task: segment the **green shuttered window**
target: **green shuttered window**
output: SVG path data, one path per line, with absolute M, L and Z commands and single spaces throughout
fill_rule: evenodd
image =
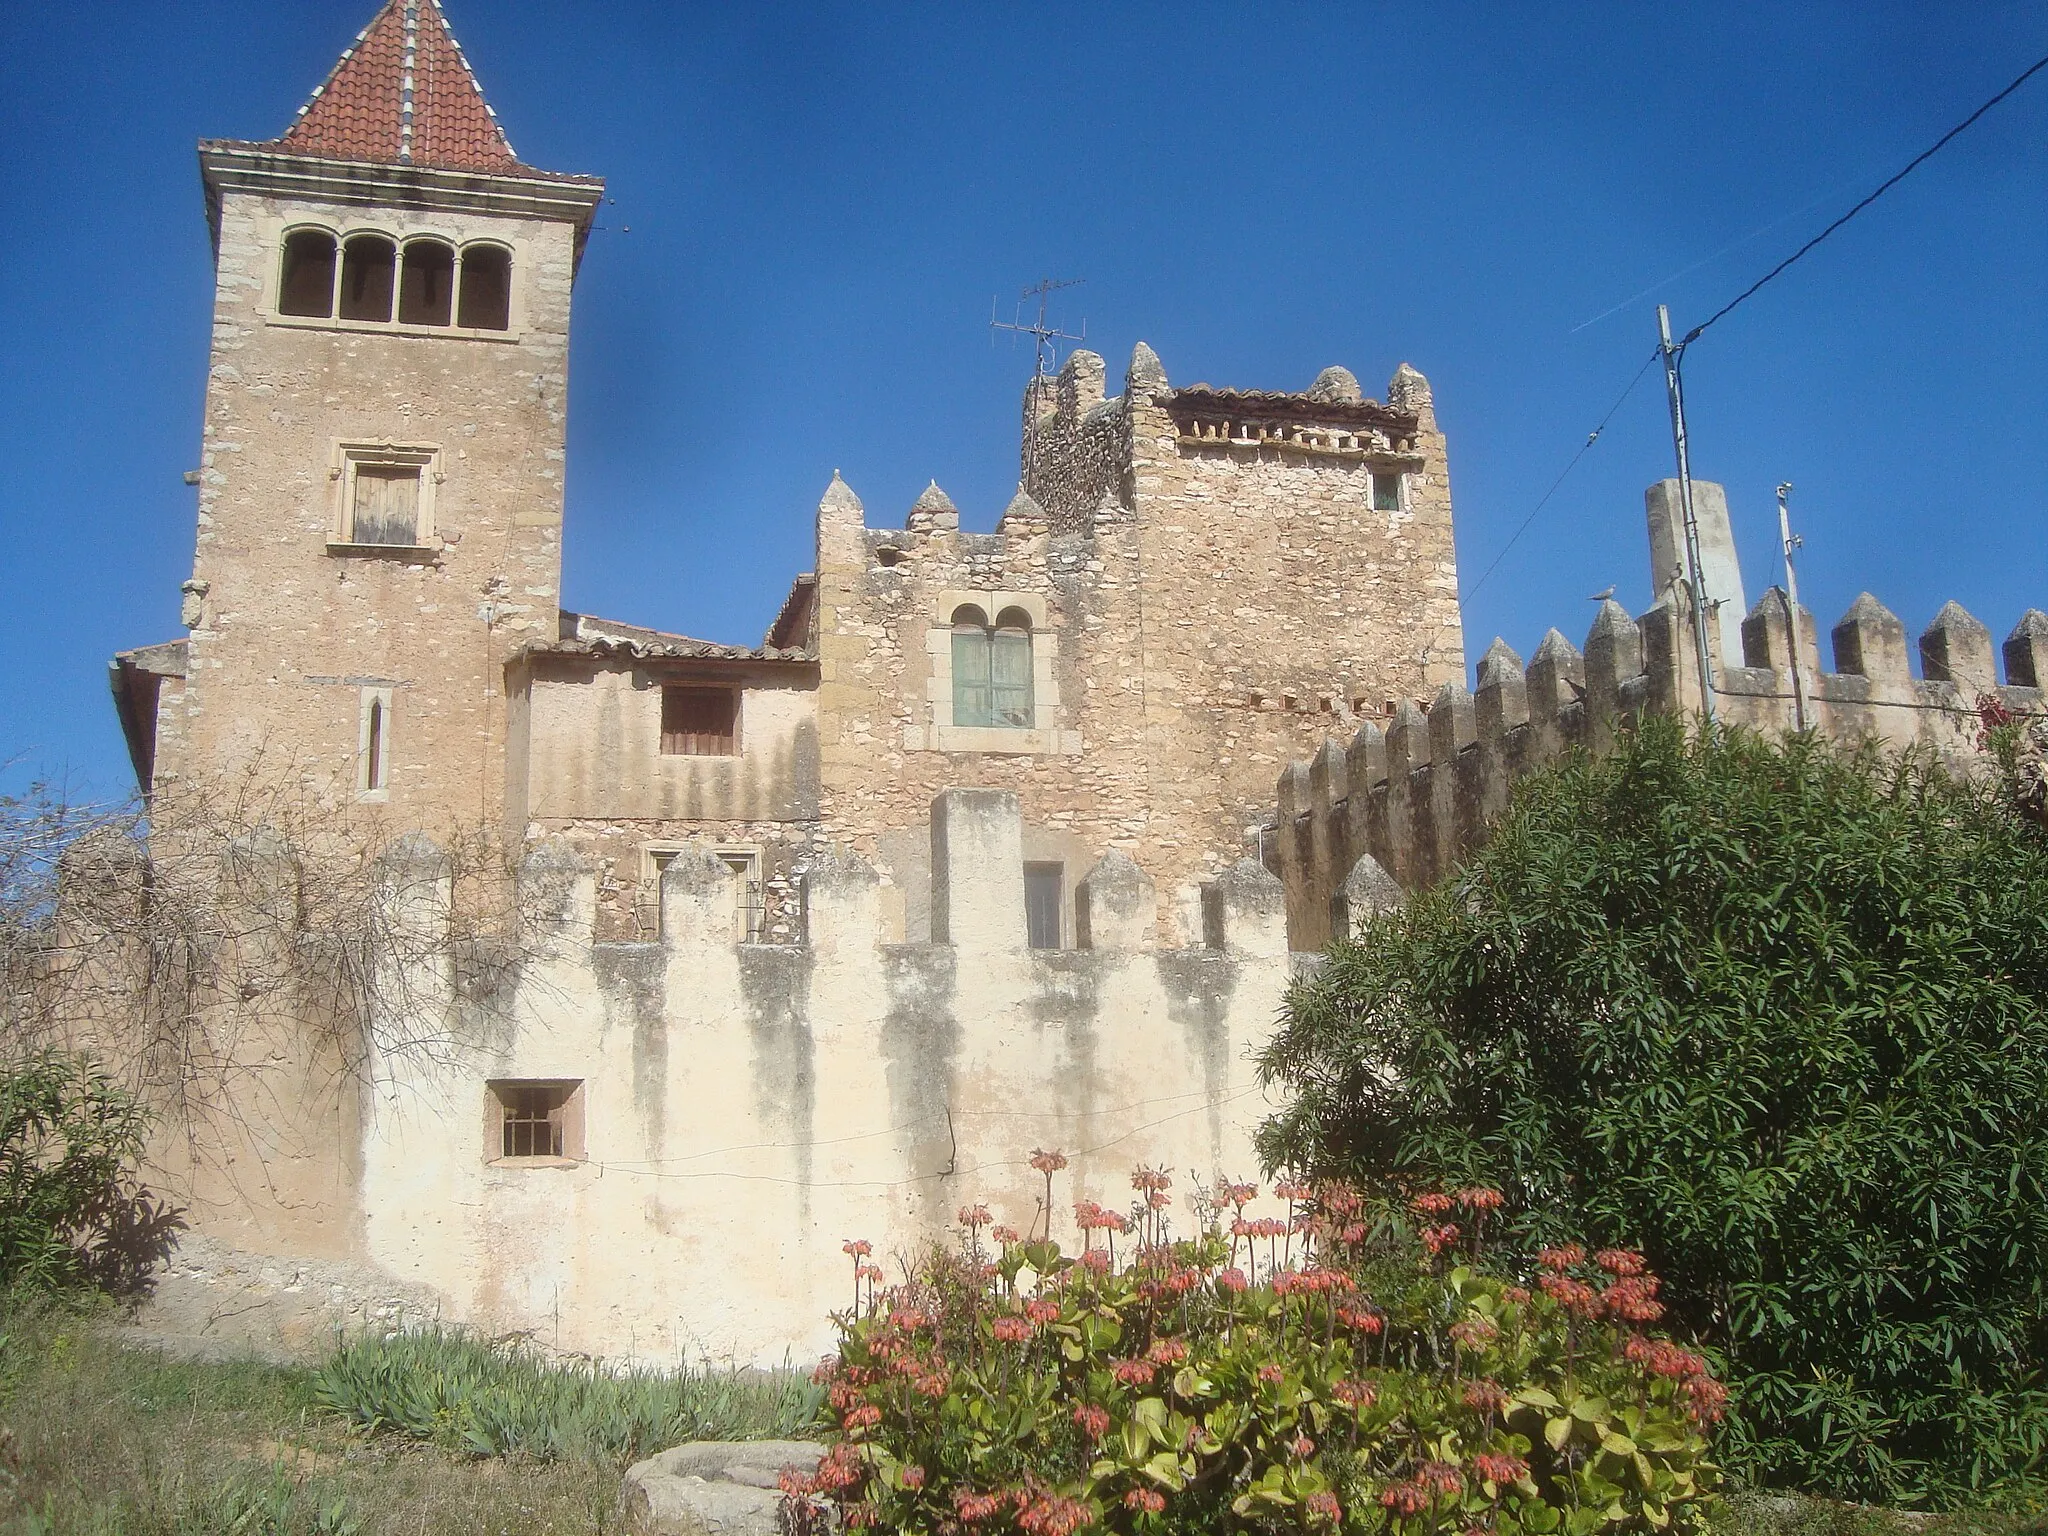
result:
M 1029 616 L 1018 608 L 1005 609 L 992 627 L 982 609 L 966 604 L 953 614 L 952 653 L 953 675 L 953 725 L 1027 729 L 1034 725 L 1032 641 Z

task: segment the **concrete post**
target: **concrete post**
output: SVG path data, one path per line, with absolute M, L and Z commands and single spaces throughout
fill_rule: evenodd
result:
M 965 949 L 1024 949 L 1026 941 L 1020 799 L 1008 790 L 950 789 L 933 799 L 931 813 L 931 940 Z

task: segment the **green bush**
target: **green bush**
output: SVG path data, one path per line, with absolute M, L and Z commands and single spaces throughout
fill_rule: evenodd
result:
M 840 1354 L 822 1368 L 838 1439 L 814 1478 L 785 1473 L 795 1529 L 818 1528 L 819 1500 L 834 1504 L 847 1527 L 1064 1536 L 1084 1526 L 1108 1533 L 1268 1529 L 1421 1534 L 1478 1527 L 1505 1535 L 1699 1529 L 1713 1480 L 1701 1424 L 1718 1413 L 1722 1394 L 1699 1356 L 1642 1333 L 1657 1283 L 1630 1253 L 1550 1252 L 1535 1293 L 1483 1270 L 1472 1234 L 1445 1219 L 1450 1197 L 1422 1202 L 1430 1222 L 1419 1234 L 1336 1186 L 1319 1190 L 1309 1219 L 1243 1219 L 1249 1186 L 1226 1186 L 1231 1232 L 1169 1245 L 1156 1214 L 1166 1176 L 1141 1170 L 1140 1245 L 1121 1271 L 1096 1247 L 1076 1261 L 1000 1228 L 1001 1257 L 986 1263 L 978 1239 L 986 1211 L 963 1211 L 971 1239 L 963 1257 L 935 1249 L 911 1283 L 879 1294 L 861 1244 L 849 1244 L 868 1297 L 841 1318 Z M 1083 1203 L 1083 1228 L 1131 1226 Z M 1467 1190 L 1463 1201 L 1482 1220 L 1492 1192 Z
M 0 1067 L 0 1288 L 50 1289 L 98 1281 L 120 1290 L 132 1282 L 153 1257 L 176 1220 L 133 1187 L 133 1167 L 143 1145 L 144 1119 L 140 1106 L 87 1057 L 45 1048 Z
M 519 1340 L 490 1341 L 457 1331 L 434 1330 L 363 1339 L 339 1350 L 314 1374 L 314 1398 L 367 1430 L 392 1432 L 472 1455 L 630 1462 L 687 1439 L 785 1438 L 805 1430 L 815 1417 L 821 1394 L 799 1377 L 698 1371 L 607 1370 L 594 1361 L 554 1361 Z
M 1650 722 L 1605 761 L 1575 760 L 1527 779 L 1489 843 L 1458 876 L 1332 948 L 1321 974 L 1296 986 L 1262 1067 L 1293 1096 L 1260 1142 L 1265 1157 L 1369 1181 L 1488 1180 L 1506 1193 L 1508 1225 L 1529 1245 L 1568 1230 L 1642 1248 L 1665 1279 L 1675 1324 L 1723 1361 L 1735 1398 L 1723 1459 L 1755 1481 L 1889 1503 L 1962 1504 L 2042 1479 L 2048 1427 L 2048 840 L 2012 812 L 2000 785 L 1952 779 L 1932 760 L 1730 733 L 1689 737 L 1671 722 Z

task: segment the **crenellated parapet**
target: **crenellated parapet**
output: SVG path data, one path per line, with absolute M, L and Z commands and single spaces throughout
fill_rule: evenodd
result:
M 1551 629 L 1527 664 L 1498 638 L 1478 663 L 1476 692 L 1447 683 L 1424 704 L 1402 700 L 1383 724 L 1373 720 L 1281 770 L 1267 859 L 1286 889 L 1290 941 L 1295 950 L 1316 950 L 1401 890 L 1417 890 L 1445 877 L 1482 843 L 1519 777 L 1576 749 L 1603 754 L 1637 718 L 1697 711 L 1699 674 L 1683 587 L 1635 619 L 1610 598 L 1603 601 L 1580 649 Z M 1920 744 L 1957 760 L 1975 756 L 1986 701 L 2016 713 L 2039 713 L 2048 669 L 2048 614 L 2029 609 L 1998 647 L 1986 625 L 1951 601 L 1912 642 L 1902 621 L 1866 592 L 1831 630 L 1832 670 L 1822 670 L 1813 615 L 1801 608 L 1795 622 L 1783 590 L 1773 586 L 1737 624 L 1711 627 L 1717 719 L 1761 732 L 1812 729 L 1840 742 L 1872 737 L 1896 749 Z M 1721 656 L 1721 635 L 1732 628 L 1741 636 L 1740 664 Z

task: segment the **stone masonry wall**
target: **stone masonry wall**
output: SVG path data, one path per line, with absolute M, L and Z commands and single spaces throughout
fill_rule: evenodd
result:
M 1008 791 L 976 789 L 941 794 L 928 817 L 936 938 L 878 944 L 880 877 L 863 859 L 835 851 L 814 862 L 807 945 L 733 944 L 726 869 L 703 843 L 685 851 L 664 876 L 659 943 L 596 943 L 597 893 L 589 865 L 560 840 L 536 846 L 521 868 L 522 964 L 497 987 L 464 986 L 432 941 L 449 922 L 448 864 L 424 838 L 402 838 L 385 857 L 383 885 L 393 956 L 380 971 L 370 1061 L 355 1077 L 361 1114 L 351 1125 L 278 1126 L 313 1161 L 298 1182 L 327 1188 L 328 1258 L 447 1321 L 529 1334 L 551 1347 L 666 1364 L 679 1356 L 775 1366 L 824 1348 L 851 1281 L 843 1239 L 866 1236 L 887 1270 L 946 1232 L 959 1205 L 983 1199 L 1020 1231 L 1042 1217 L 1031 1149 L 1057 1146 L 1074 1160 L 1057 1187 L 1050 1231 L 1072 1246 L 1071 1200 L 1127 1204 L 1129 1170 L 1140 1161 L 1174 1172 L 1178 1231 L 1194 1226 L 1192 1183 L 1253 1168 L 1250 1132 L 1269 1110 L 1249 1062 L 1292 973 L 1279 882 L 1247 860 L 1207 886 L 1208 943 L 1176 951 L 1155 948 L 1152 885 L 1127 857 L 1107 854 L 1079 885 L 1087 948 L 1054 952 L 1026 949 L 1022 891 L 1010 876 L 1024 845 L 1019 799 Z M 562 1158 L 505 1159 L 488 1085 L 503 1078 L 578 1083 L 579 1138 Z M 305 1236 L 273 1205 L 254 1199 L 243 1209 L 205 1203 L 194 1225 L 216 1268 L 292 1271 Z M 260 1060 L 235 1076 L 220 1118 L 288 1114 Z

